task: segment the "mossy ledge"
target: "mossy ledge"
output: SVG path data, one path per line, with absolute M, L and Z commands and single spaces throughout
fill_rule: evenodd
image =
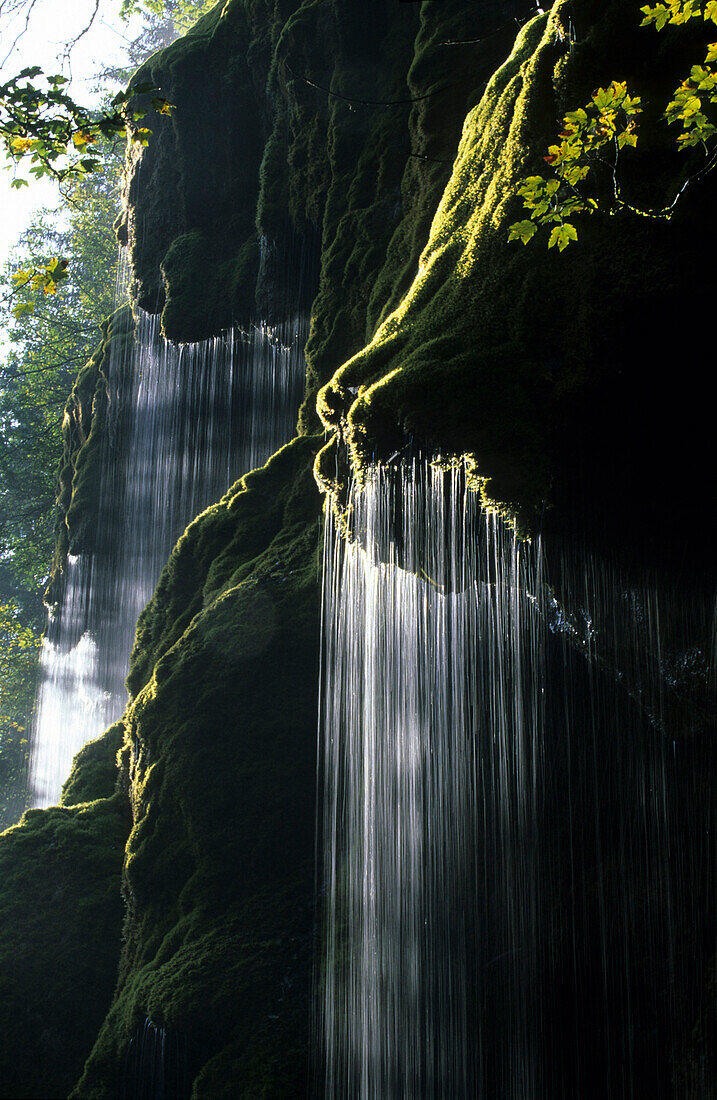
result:
M 599 214 L 579 221 L 579 242 L 562 255 L 537 239 L 527 247 L 508 240 L 508 225 L 524 216 L 516 190 L 521 177 L 545 169 L 542 156 L 557 133 L 561 115 L 585 101 L 596 86 L 623 78 L 650 105 L 641 124 L 641 149 L 623 159 L 627 197 L 641 207 L 658 206 L 681 185 L 686 167 L 659 115 L 670 92 L 701 47 L 693 30 L 678 28 L 662 40 L 640 25 L 639 11 L 628 4 L 562 0 L 520 32 L 511 58 L 496 72 L 479 104 L 468 114 L 453 172 L 437 210 L 416 277 L 401 304 L 387 316 L 365 348 L 346 362 L 318 395 L 321 420 L 347 448 L 353 472 L 408 445 L 447 455 L 471 454 L 484 500 L 534 532 L 541 521 L 594 543 L 620 545 L 629 529 L 654 561 L 680 554 L 685 524 L 702 507 L 707 415 L 693 403 L 694 387 L 702 386 L 706 338 L 705 324 L 685 325 L 679 302 L 689 286 L 692 317 L 709 317 L 709 269 L 715 245 L 715 176 L 708 176 L 685 193 L 671 221 Z M 318 460 L 317 475 L 322 486 L 338 490 L 335 442 L 330 442 Z M 679 347 L 693 384 L 670 385 L 674 347 Z M 659 460 L 655 440 L 670 440 L 670 453 L 681 455 L 679 464 Z M 660 347 L 654 344 L 658 316 Z
M 118 775 L 115 758 L 120 739 L 117 727 L 79 753 L 59 806 L 44 810 L 28 810 L 18 825 L 0 834 L 0 955 L 3 961 L 0 976 L 0 1078 L 3 1098 L 25 1100 L 30 1097 L 54 1099 L 67 1095 L 80 1074 L 111 1001 L 116 980 L 124 908 L 120 889 L 123 854 L 131 822 L 127 794 L 117 787 Z

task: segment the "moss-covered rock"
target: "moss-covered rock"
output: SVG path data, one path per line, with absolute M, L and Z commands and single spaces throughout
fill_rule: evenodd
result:
M 0 1078 L 3 1097 L 55 1099 L 66 1096 L 79 1075 L 111 1000 L 117 976 L 123 914 L 120 884 L 124 848 L 130 826 L 128 800 L 121 794 L 106 794 L 108 775 L 80 778 L 77 764 L 63 805 L 47 810 L 28 810 L 19 824 L 0 835 L 0 1026 Z M 117 751 L 113 740 L 90 750 L 94 756 Z M 75 801 L 84 794 L 89 801 Z
M 126 214 L 118 229 L 120 240 L 129 240 L 138 305 L 151 312 L 165 307 L 165 330 L 173 340 L 195 341 L 229 326 L 237 314 L 243 318 L 253 313 L 253 294 L 258 265 L 258 244 L 255 237 L 255 214 L 259 167 L 263 148 L 261 90 L 254 86 L 246 59 L 250 44 L 244 4 L 232 2 L 219 5 L 184 37 L 146 62 L 134 79 L 135 84 L 147 83 L 159 88 L 174 107 L 170 118 L 152 115 L 149 147 L 130 150 Z
M 309 1017 L 313 910 L 314 745 L 318 679 L 320 501 L 311 474 L 319 440 L 304 437 L 286 446 L 263 468 L 246 476 L 220 501 L 191 524 L 177 546 L 139 626 L 129 683 L 134 697 L 126 716 L 125 764 L 129 774 L 134 826 L 126 849 L 125 890 L 128 908 L 118 994 L 75 1094 L 81 1098 L 115 1096 L 131 1040 L 145 1019 L 184 1037 L 196 1096 L 297 1096 L 305 1089 Z
M 122 788 L 118 762 L 118 753 L 123 744 L 125 731 L 123 723 L 119 720 L 100 737 L 87 743 L 76 756 L 69 776 L 63 785 L 60 804 L 64 806 L 72 806 L 101 799 L 109 799 Z
M 448 177 L 467 109 L 475 103 L 495 65 L 509 50 L 520 5 L 514 0 L 472 8 L 453 0 L 433 8 L 372 2 L 353 7 L 335 0 L 231 0 L 203 20 L 192 33 L 145 64 L 133 82 L 153 82 L 175 106 L 171 119 L 153 118 L 149 148 L 132 151 L 120 238 L 130 242 L 139 304 L 151 311 L 162 309 L 163 329 L 170 339 L 191 340 L 211 335 L 232 323 L 247 323 L 259 308 L 284 319 L 276 302 L 309 307 L 320 277 L 308 350 L 308 392 L 301 419 L 303 430 L 315 431 L 315 389 L 372 335 L 378 318 L 400 299 L 413 276 L 433 211 Z M 279 252 L 284 270 L 266 262 L 267 244 Z M 292 283 L 289 295 L 276 288 L 283 281 Z
M 675 548 L 704 491 L 703 481 L 684 476 L 704 461 L 704 417 L 692 397 L 703 383 L 709 270 L 714 247 L 714 181 L 708 177 L 685 194 L 671 221 L 599 214 L 579 222 L 580 242 L 561 255 L 536 240 L 527 248 L 508 240 L 509 224 L 523 216 L 516 186 L 525 175 L 542 169 L 542 158 L 564 112 L 585 101 L 594 87 L 618 76 L 650 102 L 640 139 L 645 149 L 625 158 L 625 195 L 639 207 L 659 206 L 681 185 L 685 166 L 673 148 L 673 136 L 657 116 L 688 62 L 701 51 L 693 32 L 676 30 L 665 46 L 629 6 L 564 0 L 520 31 L 512 57 L 495 73 L 480 103 L 468 115 L 453 172 L 435 216 L 417 275 L 403 301 L 383 322 L 367 346 L 344 365 L 319 395 L 321 419 L 348 445 L 354 469 L 413 443 L 446 454 L 471 453 L 484 499 L 534 529 L 546 502 L 554 507 L 554 522 L 596 541 L 608 516 L 609 539 L 618 544 L 625 528 L 642 537 L 655 558 L 669 539 Z M 337 488 L 335 444 L 331 442 L 318 463 L 322 484 Z M 669 383 L 675 346 L 689 368 L 690 380 L 677 389 Z M 680 466 L 659 460 L 655 439 L 676 441 Z M 697 323 L 686 326 L 679 304 L 688 288 Z

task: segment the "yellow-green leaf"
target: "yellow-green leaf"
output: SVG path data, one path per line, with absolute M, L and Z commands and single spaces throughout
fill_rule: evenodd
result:
M 13 308 L 12 311 L 14 315 L 17 319 L 21 319 L 23 316 L 31 314 L 34 312 L 34 303 L 31 301 L 25 301 L 16 304 Z
M 79 130 L 72 135 L 72 142 L 76 148 L 82 150 L 88 145 L 97 141 L 96 136 L 87 131 Z
M 172 110 L 175 109 L 175 105 L 171 103 L 162 97 L 156 96 L 152 98 L 151 103 L 154 110 L 163 115 L 168 116 L 170 115 Z
M 567 247 L 571 240 L 577 241 L 578 237 L 577 231 L 574 226 L 569 223 L 563 223 L 554 228 L 550 235 L 548 246 L 550 248 L 557 246 L 561 252 Z
M 31 149 L 36 144 L 35 140 L 27 137 L 14 137 L 10 143 L 12 151 L 20 155 L 22 155 Z
M 665 5 L 660 3 L 653 7 L 645 6 L 640 9 L 645 15 L 640 26 L 645 26 L 654 22 L 658 31 L 664 28 L 671 14 Z
M 625 147 L 637 147 L 637 135 L 631 131 L 627 130 L 617 135 L 617 140 L 618 148 L 621 149 Z
M 537 231 L 537 226 L 531 221 L 526 220 L 512 224 L 509 229 L 509 240 L 520 240 L 525 245 L 530 241 Z

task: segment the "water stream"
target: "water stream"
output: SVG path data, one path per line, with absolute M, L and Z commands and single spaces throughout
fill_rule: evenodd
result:
M 711 604 L 690 606 L 646 578 L 627 579 L 605 564 L 574 553 L 549 556 L 539 540 L 523 544 L 494 516 L 481 514 L 461 469 L 414 463 L 392 471 L 376 467 L 350 496 L 348 543 L 329 518 L 326 525 L 320 743 L 323 785 L 320 802 L 319 891 L 323 906 L 323 938 L 317 969 L 317 1093 L 333 1100 L 467 1100 L 701 1096 L 699 1043 L 694 1042 L 704 970 L 714 946 L 714 849 L 709 834 L 710 761 L 700 754 L 708 717 L 700 708 L 710 642 Z M 679 661 L 695 662 L 700 689 L 674 688 Z

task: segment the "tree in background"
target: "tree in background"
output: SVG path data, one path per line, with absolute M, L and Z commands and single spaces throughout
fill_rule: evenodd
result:
M 217 0 L 123 0 L 121 11 L 123 18 L 128 19 L 134 12 L 143 14 L 148 24 L 163 24 L 171 22 L 176 36 L 186 33 L 195 24 L 197 20 L 217 6 Z
M 115 80 L 125 85 L 138 67 L 151 55 L 168 46 L 178 37 L 186 33 L 198 20 L 216 6 L 216 0 L 123 0 L 120 15 L 126 22 L 137 14 L 143 19 L 143 28 L 132 40 L 126 39 L 127 64 L 121 68 L 105 68 L 99 74 L 101 78 Z
M 62 410 L 78 369 L 86 362 L 98 341 L 100 322 L 114 309 L 117 245 L 112 226 L 118 207 L 121 158 L 119 150 L 107 143 L 100 152 L 100 164 L 93 172 L 66 182 L 60 220 L 56 211 L 39 211 L 23 233 L 4 274 L 6 291 L 0 306 L 0 324 L 6 331 L 6 346 L 0 361 L 0 629 L 3 654 L 0 664 L 0 828 L 13 823 L 24 808 L 30 724 L 38 673 L 38 658 L 44 615 L 42 597 L 53 553 L 55 509 L 56 472 L 61 451 Z M 31 313 L 16 310 L 31 290 L 12 282 L 19 272 L 41 268 L 51 256 L 71 257 L 60 293 L 40 295 Z
M 146 144 L 151 130 L 126 93 L 121 91 L 97 110 L 84 109 L 68 93 L 64 76 L 47 76 L 32 66 L 0 85 L 0 139 L 15 166 L 35 177 L 50 176 L 59 182 L 63 201 L 59 211 L 40 211 L 23 233 L 3 275 L 4 291 L 0 288 L 0 327 L 5 333 L 5 347 L 0 350 L 0 710 L 0 830 L 15 822 L 25 808 L 30 728 L 39 672 L 38 657 L 44 620 L 42 593 L 48 578 L 54 542 L 56 472 L 61 452 L 61 414 L 76 374 L 96 347 L 99 323 L 114 310 L 117 246 L 112 226 L 118 211 L 123 137 Z M 126 84 L 133 71 L 151 54 L 169 44 L 215 6 L 214 0 L 123 0 L 121 14 L 127 20 L 140 13 L 144 24 L 140 34 L 127 42 L 128 67 L 98 73 L 98 82 Z M 18 11 L 31 11 L 32 0 L 0 0 L 0 21 Z M 134 89 L 150 93 L 152 109 L 166 114 L 172 108 L 155 88 Z M 16 187 L 28 182 L 16 177 Z
M 26 807 L 27 772 L 29 761 L 29 727 L 37 684 L 38 654 L 40 639 L 38 632 L 24 621 L 24 610 L 12 601 L 0 602 L 0 830 L 16 822 Z

